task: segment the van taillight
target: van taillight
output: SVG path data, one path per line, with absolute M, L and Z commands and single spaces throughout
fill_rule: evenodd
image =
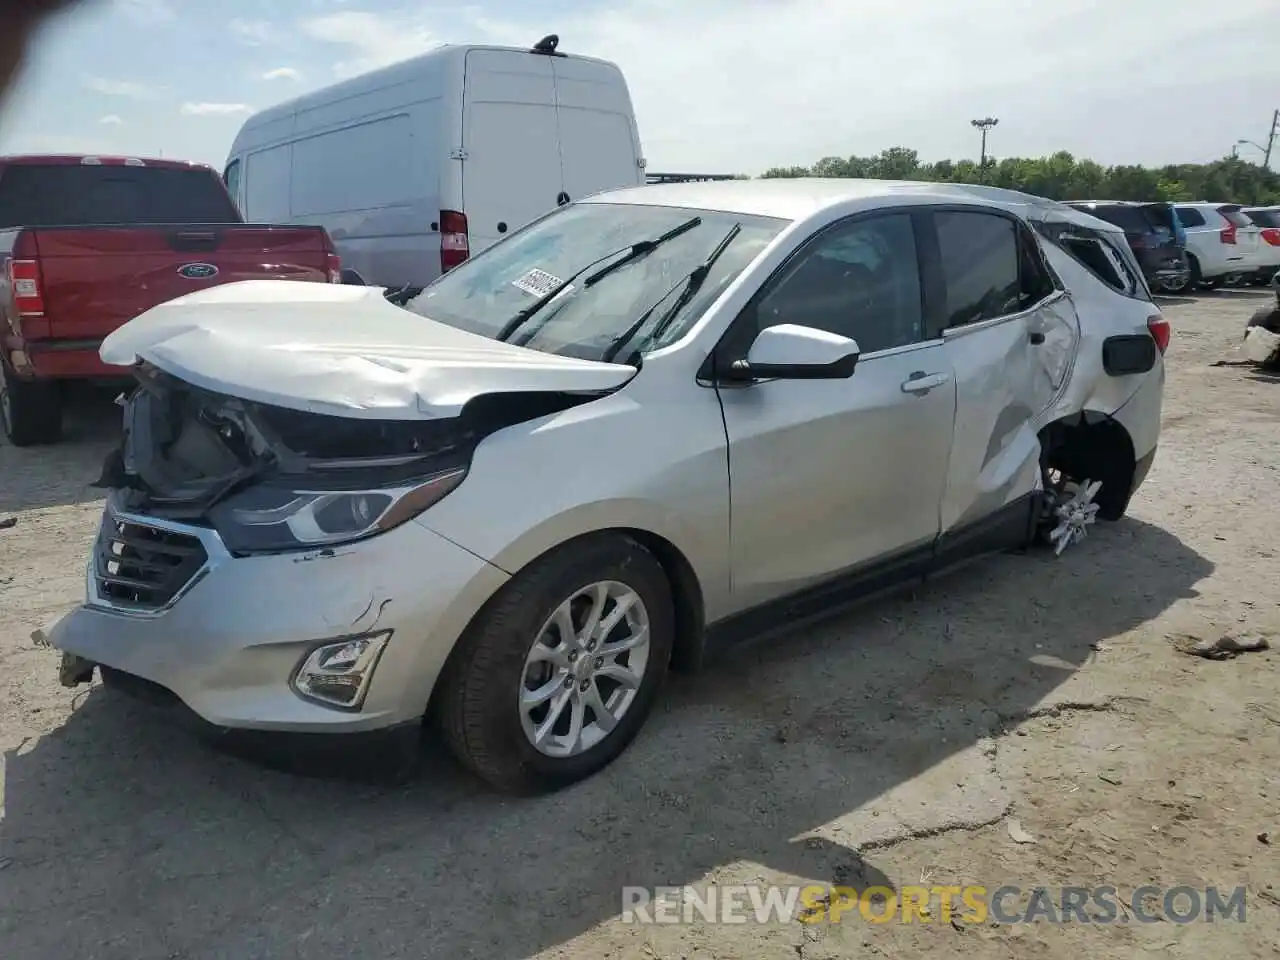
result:
M 468 223 L 464 213 L 443 209 L 440 214 L 441 254 L 441 267 L 442 273 L 447 271 L 467 260 L 469 255 Z
M 1171 339 L 1171 329 L 1168 321 L 1159 313 L 1148 316 L 1147 323 L 1148 329 L 1161 355 L 1166 351 Z
M 43 298 L 39 265 L 36 260 L 21 260 L 15 259 L 8 262 L 8 277 L 16 314 L 21 317 L 39 317 L 44 315 L 45 309 Z
M 1237 225 L 1230 224 L 1220 231 L 1220 241 L 1222 244 L 1235 245 L 1237 242 Z
M 1274 246 L 1280 246 L 1280 229 L 1274 228 L 1265 228 L 1261 230 L 1261 236 L 1267 244 Z

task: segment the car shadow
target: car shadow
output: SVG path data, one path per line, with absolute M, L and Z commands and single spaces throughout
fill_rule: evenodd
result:
M 35 509 L 90 502 L 103 499 L 103 491 L 90 486 L 99 477 L 103 460 L 120 439 L 122 420 L 120 408 L 113 401 L 122 388 L 98 387 L 76 383 L 68 390 L 65 402 L 63 437 L 59 443 L 19 448 L 12 446 L 0 431 L 0 474 L 5 477 L 3 497 L 0 501 L 0 513 L 9 514 Z
M 0 937 L 21 957 L 282 957 L 415 956 L 517 960 L 564 943 L 621 913 L 623 886 L 697 883 L 707 878 L 778 870 L 800 882 L 901 885 L 875 866 L 875 845 L 910 831 L 1001 816 L 1000 788 L 984 749 L 993 731 L 1010 728 L 1085 666 L 1099 642 L 1143 625 L 1195 592 L 1214 565 L 1164 530 L 1133 518 L 1106 526 L 1059 558 L 1045 552 L 989 558 L 903 596 L 885 598 L 792 636 L 725 655 L 700 676 L 675 678 L 636 743 L 606 771 L 565 791 L 529 800 L 498 797 L 459 772 L 438 747 L 429 747 L 422 774 L 401 787 L 287 776 L 204 748 L 149 709 L 95 686 L 60 728 L 5 755 L 5 817 L 0 842 Z

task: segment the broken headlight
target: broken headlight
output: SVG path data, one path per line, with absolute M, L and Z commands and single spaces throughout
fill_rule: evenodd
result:
M 306 488 L 263 483 L 252 487 L 215 506 L 208 516 L 231 552 L 277 551 L 338 544 L 385 532 L 417 516 L 457 487 L 466 475 L 465 468 L 457 467 L 393 487 L 366 489 L 324 489 L 321 483 Z

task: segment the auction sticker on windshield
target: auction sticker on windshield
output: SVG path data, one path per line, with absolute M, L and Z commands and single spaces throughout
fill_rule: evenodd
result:
M 512 282 L 512 285 L 525 292 L 538 297 L 546 296 L 562 283 L 560 279 L 544 271 L 534 268 Z

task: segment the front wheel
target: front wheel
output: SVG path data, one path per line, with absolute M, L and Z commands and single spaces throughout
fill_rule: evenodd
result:
M 614 760 L 635 737 L 651 709 L 669 661 L 674 638 L 674 612 L 670 585 L 659 561 L 639 543 L 621 534 L 599 534 L 567 544 L 533 563 L 509 582 L 485 607 L 460 640 L 441 679 L 438 719 L 445 739 L 461 762 L 485 781 L 506 792 L 528 794 L 556 789 L 586 778 Z
M 1161 278 L 1156 285 L 1164 292 L 1172 294 L 1177 294 L 1187 290 L 1191 282 L 1189 275 L 1181 275 L 1183 276 Z

